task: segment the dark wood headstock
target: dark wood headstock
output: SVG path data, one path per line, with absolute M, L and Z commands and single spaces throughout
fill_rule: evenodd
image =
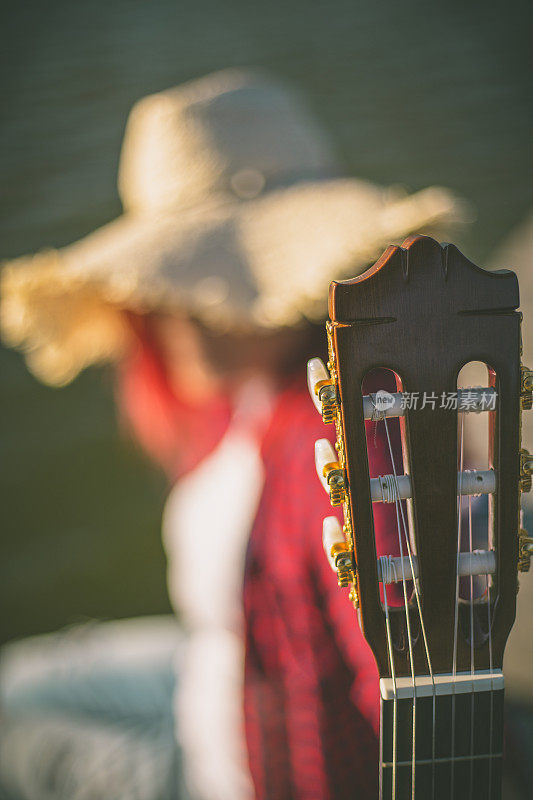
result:
M 518 279 L 512 271 L 487 272 L 470 262 L 454 245 L 441 245 L 427 236 L 408 238 L 401 247 L 389 247 L 377 263 L 357 278 L 333 283 L 330 290 L 330 367 L 339 397 L 338 427 L 341 465 L 345 468 L 347 539 L 353 547 L 356 569 L 356 589 L 363 632 L 374 653 L 381 677 L 390 676 L 384 613 L 379 588 L 365 428 L 362 389 L 364 377 L 374 368 L 392 369 L 401 379 L 400 392 L 448 394 L 457 390 L 458 372 L 467 362 L 480 361 L 489 365 L 491 385 L 497 390 L 497 409 L 490 413 L 489 461 L 496 474 L 496 490 L 490 502 L 493 547 L 497 565 L 491 598 L 493 666 L 501 668 L 506 641 L 516 613 L 519 514 L 521 355 Z M 444 673 L 452 671 L 458 513 L 457 492 L 458 411 L 437 406 L 407 410 L 402 420 L 405 466 L 412 483 L 411 517 L 419 571 L 422 606 L 434 673 Z M 413 654 L 417 674 L 428 670 L 414 602 L 410 605 L 416 635 Z M 457 670 L 469 670 L 471 645 L 460 635 L 457 646 Z M 393 640 L 400 643 L 405 617 L 404 608 L 391 608 Z M 411 674 L 407 650 L 398 645 L 395 659 L 397 676 Z M 476 669 L 489 669 L 489 651 L 487 639 L 476 644 Z

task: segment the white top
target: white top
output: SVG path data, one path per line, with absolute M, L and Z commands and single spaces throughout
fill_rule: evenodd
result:
M 249 383 L 241 394 L 234 419 L 220 444 L 195 470 L 180 480 L 169 496 L 163 516 L 163 535 L 168 558 L 168 581 L 170 598 L 188 634 L 184 657 L 180 662 L 175 703 L 177 736 L 184 753 L 184 768 L 188 787 L 194 800 L 251 800 L 254 796 L 246 753 L 243 710 L 243 675 L 244 657 L 242 591 L 245 552 L 262 490 L 264 478 L 259 446 L 260 434 L 271 415 L 271 396 L 263 384 Z

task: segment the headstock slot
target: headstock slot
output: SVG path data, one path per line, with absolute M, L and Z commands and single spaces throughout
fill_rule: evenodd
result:
M 489 465 L 489 424 L 490 418 L 489 411 L 496 409 L 497 397 L 492 398 L 487 395 L 481 411 L 465 414 L 464 422 L 465 428 L 465 454 L 464 463 L 465 469 L 487 469 Z M 495 377 L 491 368 L 485 363 L 478 361 L 469 361 L 459 371 L 457 382 L 457 391 L 472 393 L 479 388 L 483 389 L 490 386 L 494 386 Z M 461 406 L 468 410 L 469 403 L 467 397 Z
M 464 364 L 475 360 L 490 364 L 492 382 L 498 394 L 498 410 L 491 414 L 491 462 L 496 470 L 497 489 L 492 503 L 494 537 L 497 556 L 498 592 L 492 625 L 493 667 L 501 666 L 506 639 L 514 619 L 516 595 L 519 454 L 520 322 L 516 276 L 510 272 L 487 273 L 470 262 L 452 245 L 442 246 L 428 237 L 412 237 L 400 248 L 392 246 L 372 268 L 356 279 L 331 284 L 330 312 L 345 453 L 349 510 L 353 529 L 362 627 L 376 658 L 381 677 L 390 675 L 384 617 L 378 580 L 368 460 L 360 458 L 367 445 L 361 387 L 365 376 L 374 369 L 386 368 L 401 376 L 403 392 L 455 393 L 459 373 Z M 438 407 L 405 411 L 402 418 L 409 473 L 412 482 L 411 523 L 418 560 L 423 613 L 434 672 L 451 672 L 453 651 L 457 530 L 457 411 Z M 414 641 L 414 664 L 417 674 L 427 673 L 427 661 L 420 635 Z M 457 650 L 457 669 L 468 669 L 470 654 L 468 641 L 460 635 Z M 489 668 L 488 646 L 482 643 L 476 651 L 476 669 Z M 406 652 L 397 653 L 397 676 L 411 674 Z M 403 608 L 393 608 L 390 615 L 396 631 L 401 631 Z M 416 618 L 416 608 L 411 598 L 411 614 Z
M 361 392 L 363 396 L 363 413 L 366 418 L 365 398 L 369 399 L 373 409 L 371 418 L 365 421 L 367 467 L 369 471 L 372 498 L 375 494 L 377 482 L 388 476 L 388 483 L 381 485 L 381 492 L 396 492 L 396 478 L 400 484 L 410 471 L 404 431 L 404 419 L 399 415 L 387 419 L 386 428 L 383 419 L 387 405 L 391 404 L 396 393 L 403 397 L 403 385 L 401 376 L 389 369 L 375 368 L 365 374 L 361 384 Z M 398 514 L 395 504 L 372 501 L 372 513 L 376 559 L 385 556 L 407 557 L 404 529 L 409 539 L 412 553 L 416 556 L 416 545 L 409 506 L 410 500 L 403 500 Z M 408 629 L 404 610 L 406 599 L 410 608 L 414 601 L 414 585 L 412 579 L 405 582 L 405 593 L 402 581 L 388 586 L 380 580 L 379 589 L 382 613 L 391 608 L 399 613 L 392 613 L 390 629 L 392 645 L 396 653 L 408 659 L 409 651 L 409 635 L 412 641 L 417 641 L 421 634 L 419 618 L 417 612 L 410 614 Z
M 371 483 L 371 487 L 380 477 L 394 473 L 388 441 L 383 423 L 383 416 L 389 403 L 397 392 L 403 397 L 401 377 L 389 369 L 375 368 L 366 373 L 361 384 L 361 391 L 364 398 L 368 398 L 374 409 L 371 418 L 365 420 L 366 444 L 366 455 Z M 378 502 L 372 502 L 372 509 L 375 537 L 376 557 L 392 556 L 400 558 L 400 545 L 396 531 L 396 511 L 394 505 Z M 409 474 L 408 456 L 402 418 L 398 416 L 387 418 L 387 429 L 390 439 L 396 472 L 398 477 Z M 387 590 L 387 604 L 392 607 L 403 607 L 404 602 L 400 586 Z M 403 501 L 402 506 L 405 520 L 409 527 L 409 533 L 415 553 L 416 546 L 407 506 L 410 501 Z M 383 587 L 380 583 L 380 596 L 383 607 L 384 599 Z M 409 598 L 414 590 L 410 580 L 408 590 Z
M 495 468 L 493 450 L 497 403 L 497 394 L 482 393 L 481 411 L 469 413 L 468 410 L 474 387 L 496 387 L 496 372 L 485 363 L 472 361 L 464 365 L 459 373 L 457 383 L 458 394 L 462 389 L 461 400 L 458 404 L 458 464 L 463 460 L 463 470 L 486 470 Z M 459 587 L 459 620 L 461 633 L 468 643 L 472 640 L 476 650 L 488 641 L 489 630 L 498 596 L 498 575 L 496 570 L 492 574 L 461 577 Z M 496 546 L 494 526 L 494 513 L 495 495 L 491 494 L 461 498 L 461 551 L 479 550 L 485 553 L 493 552 L 496 559 Z M 463 446 L 461 454 L 461 431 L 463 440 Z

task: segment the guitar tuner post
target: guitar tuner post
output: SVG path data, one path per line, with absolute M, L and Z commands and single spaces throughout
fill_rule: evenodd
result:
M 315 387 L 315 392 L 317 393 L 320 400 L 323 403 L 331 404 L 336 403 L 337 399 L 337 394 L 335 386 L 331 380 L 327 380 L 318 383 Z
M 525 449 L 521 449 L 520 454 L 520 489 L 523 493 L 531 491 L 532 486 L 533 462 L 533 456 Z
M 395 556 L 384 556 L 378 557 L 377 564 L 378 579 L 381 583 L 388 584 L 397 583 L 419 577 L 419 564 L 417 555 L 399 557 Z M 471 552 L 460 552 L 457 563 L 458 569 L 458 576 L 462 577 L 491 575 L 496 573 L 496 553 L 492 550 L 478 550 Z
M 520 392 L 521 406 L 522 410 L 530 410 L 533 406 L 533 370 L 523 365 L 521 367 L 521 388 Z
M 336 574 L 339 587 L 346 588 L 355 584 L 357 580 L 356 569 L 352 548 L 345 538 L 346 533 L 345 526 L 341 527 L 337 518 L 333 516 L 324 519 L 323 524 L 323 544 L 326 555 L 332 569 Z
M 518 564 L 518 572 L 527 572 L 530 570 L 531 562 L 531 558 L 533 554 L 533 538 L 529 536 L 528 531 L 523 528 L 520 528 L 518 536 L 519 543 Z
M 345 497 L 345 478 L 344 471 L 341 467 L 338 461 L 325 464 L 323 468 L 323 474 L 329 487 L 331 504 L 334 506 L 343 504 Z
M 318 396 L 321 403 L 322 411 L 322 417 L 325 424 L 329 424 L 334 421 L 338 410 L 338 397 L 336 387 L 332 380 L 325 382 L 324 381 L 318 391 Z
M 353 558 L 348 546 L 345 542 L 337 542 L 331 546 L 331 554 L 337 574 L 339 586 L 345 588 L 353 581 L 354 571 Z
M 533 370 L 523 365 L 521 367 L 522 391 L 533 391 Z

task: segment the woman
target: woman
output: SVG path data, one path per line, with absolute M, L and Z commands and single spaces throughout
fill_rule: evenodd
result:
M 61 689 L 43 691 L 42 669 L 17 685 L 21 662 L 31 660 L 32 643 L 16 645 L 4 657 L 4 723 L 0 740 L 0 773 L 13 797 L 177 797 L 183 791 L 200 800 L 325 800 L 352 797 L 375 798 L 377 690 L 375 666 L 359 634 L 349 602 L 339 588 L 321 551 L 321 518 L 332 512 L 313 472 L 312 441 L 325 435 L 321 421 L 305 393 L 305 359 L 323 350 L 322 323 L 331 279 L 354 274 L 380 253 L 384 246 L 416 229 L 429 231 L 457 216 L 457 203 L 442 189 L 395 198 L 391 193 L 355 179 L 338 178 L 338 166 L 322 132 L 289 91 L 264 76 L 234 69 L 144 99 L 131 111 L 118 178 L 124 209 L 122 217 L 66 249 L 12 262 L 3 272 L 2 326 L 7 342 L 24 348 L 30 369 L 48 384 L 64 385 L 88 364 L 111 360 L 118 362 L 118 403 L 142 445 L 165 467 L 174 485 L 163 516 L 170 596 L 180 616 L 183 632 L 178 646 L 173 633 L 153 646 L 156 654 L 147 667 L 145 648 L 125 647 L 128 671 L 125 692 L 117 656 L 114 691 L 109 691 L 109 669 L 83 694 L 95 671 L 66 668 L 67 704 Z M 167 665 L 173 656 L 176 688 L 174 689 L 174 724 L 179 750 L 168 735 L 171 682 Z M 99 630 L 92 636 L 99 666 L 110 661 Z M 187 789 L 179 789 L 177 753 L 181 756 Z M 135 652 L 145 649 L 142 669 L 135 671 Z M 378 527 L 387 528 L 386 510 L 378 517 Z M 82 642 L 75 657 L 87 660 Z

